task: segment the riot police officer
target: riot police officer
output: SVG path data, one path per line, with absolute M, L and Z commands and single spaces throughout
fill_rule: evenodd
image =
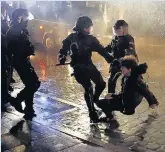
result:
M 6 18 L 6 11 L 3 5 L 1 5 L 1 56 L 2 54 L 1 59 L 2 67 L 1 65 L 2 70 L 1 68 L 2 75 L 1 79 L 2 85 L 1 84 L 2 88 L 2 93 L 1 91 L 2 95 L 1 100 L 2 101 L 1 108 L 2 111 L 6 111 L 6 109 L 5 104 L 7 103 L 8 89 L 8 71 L 7 73 L 8 68 L 8 64 L 7 51 L 6 42 L 5 35 L 6 31 L 8 28 L 8 26 Z
M 73 29 L 74 32 L 69 35 L 64 41 L 63 39 L 63 45 L 59 53 L 59 60 L 60 64 L 65 64 L 67 54 L 71 57 L 71 67 L 73 68 L 74 72 L 75 80 L 82 85 L 85 91 L 84 95 L 86 103 L 88 108 L 90 120 L 91 123 L 97 123 L 98 121 L 98 116 L 93 103 L 98 101 L 100 95 L 104 89 L 106 85 L 106 84 L 102 77 L 100 73 L 92 62 L 91 58 L 93 50 L 94 51 L 95 51 L 105 58 L 108 63 L 110 63 L 112 59 L 112 58 L 100 43 L 91 33 L 93 26 L 92 20 L 89 17 L 85 16 L 81 16 L 83 17 L 79 17 L 74 28 Z M 93 95 L 93 89 L 91 81 L 95 82 L 95 92 Z
M 25 88 L 18 93 L 16 98 L 13 99 L 13 103 L 16 102 L 18 106 L 15 106 L 16 110 L 25 113 L 24 118 L 28 119 L 33 117 L 34 115 L 35 117 L 35 112 L 33 108 L 33 102 L 34 94 L 38 89 L 40 86 L 40 82 L 38 77 L 34 69 L 31 64 L 30 60 L 30 56 L 35 54 L 35 49 L 33 45 L 30 41 L 29 38 L 29 34 L 27 29 L 29 12 L 25 9 L 17 9 L 13 12 L 12 17 L 11 27 L 7 33 L 7 45 L 9 52 L 9 53 L 13 55 L 13 65 L 25 86 Z M 26 106 L 24 110 L 22 109 L 21 104 L 22 101 L 25 101 Z
M 114 26 L 113 25 L 113 30 L 114 36 L 111 42 L 106 48 L 108 52 L 113 54 L 114 60 L 111 64 L 110 69 L 110 73 L 111 73 L 110 77 L 108 81 L 108 93 L 115 93 L 116 84 L 117 78 L 120 76 L 116 74 L 119 72 L 120 72 L 120 64 L 119 59 L 127 55 L 132 55 L 136 56 L 137 60 L 138 60 L 137 54 L 136 53 L 134 39 L 128 32 L 128 24 L 123 20 L 117 20 Z

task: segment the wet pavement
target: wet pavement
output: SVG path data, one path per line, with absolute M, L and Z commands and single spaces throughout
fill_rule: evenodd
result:
M 137 108 L 135 116 L 125 116 L 117 112 L 116 113 L 116 117 L 120 125 L 118 129 L 105 132 L 105 124 L 99 124 L 99 130 L 94 130 L 90 128 L 87 110 L 83 97 L 83 88 L 78 84 L 74 78 L 70 76 L 72 73 L 72 69 L 68 66 L 54 66 L 57 62 L 57 56 L 51 52 L 40 50 L 37 51 L 36 56 L 31 58 L 34 66 L 42 82 L 41 86 L 35 97 L 35 109 L 37 113 L 37 117 L 31 122 L 23 122 L 22 129 L 19 128 L 20 135 L 15 136 L 8 131 L 21 120 L 22 115 L 11 109 L 11 113 L 4 113 L 2 120 L 2 144 L 5 150 L 15 147 L 19 149 L 14 149 L 9 151 L 17 151 L 21 152 L 26 151 L 76 151 L 76 152 L 83 151 L 94 151 L 90 149 L 97 146 L 86 146 L 84 143 L 76 144 L 74 140 L 83 142 L 88 142 L 102 146 L 107 149 L 120 152 L 129 152 L 129 149 L 138 152 L 165 152 L 165 116 L 164 118 L 165 110 L 165 89 L 163 89 L 165 85 L 164 77 L 165 79 L 165 47 L 164 43 L 158 41 L 148 42 L 143 39 L 137 39 L 136 46 L 140 62 L 147 62 L 149 68 L 147 74 L 143 75 L 150 88 L 161 103 L 160 107 L 157 111 L 160 116 L 150 115 L 153 111 L 149 110 L 146 100 Z M 110 74 L 108 72 L 109 66 L 102 57 L 96 54 L 93 54 L 93 60 L 98 69 L 100 70 L 106 82 Z M 23 86 L 16 74 L 14 74 L 17 82 L 14 86 L 18 92 Z M 101 97 L 102 97 L 108 92 L 106 87 Z M 67 136 L 66 141 L 63 141 L 63 136 Z M 119 83 L 116 88 L 120 90 Z M 97 149 L 99 151 L 98 146 Z

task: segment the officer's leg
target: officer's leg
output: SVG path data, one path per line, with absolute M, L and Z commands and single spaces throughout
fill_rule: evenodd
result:
M 2 93 L 1 99 L 2 103 L 1 101 L 1 108 L 2 112 L 5 111 L 6 111 L 6 109 L 5 105 L 7 102 L 7 97 L 8 93 L 7 84 L 8 79 L 7 78 L 7 74 L 6 69 L 3 68 L 3 65 L 2 67 L 2 73 L 1 78 L 2 86 L 2 90 L 1 95 Z
M 108 93 L 115 93 L 116 84 L 113 80 L 114 76 L 115 76 L 116 72 L 111 72 L 110 77 L 108 80 Z
M 94 98 L 94 102 L 97 102 L 97 99 L 98 101 L 101 94 L 105 88 L 106 87 L 106 83 L 103 79 L 102 75 L 100 73 L 94 65 L 91 65 L 88 67 L 88 71 L 90 79 L 95 83 L 95 89 Z
M 2 103 L 1 101 L 2 104 L 1 105 L 2 111 L 6 111 L 6 107 L 5 104 L 8 103 L 8 97 L 9 95 L 8 90 L 10 83 L 10 81 L 8 69 L 8 59 L 6 55 L 4 57 L 2 54 L 2 63 L 1 61 L 2 65 L 1 72 L 2 72 L 1 79 L 2 84 L 1 87 L 2 85 L 1 99 Z
M 16 70 L 19 75 L 25 86 L 25 88 L 19 93 L 18 94 L 16 99 L 20 101 L 20 102 L 24 100 L 25 100 L 26 108 L 25 114 L 28 114 L 30 112 L 34 113 L 33 106 L 33 100 L 34 94 L 38 89 L 40 86 L 40 80 L 39 82 L 38 77 L 35 72 L 34 69 L 31 64 L 29 60 L 25 60 L 20 66 L 20 63 L 15 63 L 15 66 L 14 66 Z
M 84 96 L 88 109 L 89 113 L 89 116 L 91 120 L 89 121 L 93 122 L 97 122 L 98 118 L 97 114 L 94 107 L 93 98 L 93 90 L 92 85 L 88 76 L 82 72 L 78 71 L 80 72 L 74 72 L 75 79 L 76 79 L 78 83 L 80 83 L 83 87 L 85 91 Z

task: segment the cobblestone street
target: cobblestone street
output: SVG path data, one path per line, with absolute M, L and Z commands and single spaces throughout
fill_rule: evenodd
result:
M 152 111 L 149 110 L 145 99 L 137 109 L 135 114 L 131 116 L 126 116 L 116 111 L 116 117 L 120 125 L 118 129 L 107 132 L 104 131 L 106 125 L 102 124 L 99 124 L 99 130 L 91 130 L 86 106 L 83 97 L 83 89 L 70 74 L 72 73 L 72 69 L 68 66 L 55 67 L 57 56 L 51 56 L 38 52 L 32 61 L 40 77 L 42 84 L 35 96 L 35 108 L 37 115 L 32 122 L 23 121 L 22 117 L 23 115 L 10 108 L 10 113 L 4 113 L 2 120 L 2 147 L 5 152 L 28 152 L 32 151 L 37 152 L 46 152 L 53 151 L 72 152 L 100 151 L 127 152 L 131 151 L 140 152 L 165 152 L 165 105 L 165 96 L 164 98 L 165 91 L 164 86 L 165 88 L 165 70 L 164 66 L 165 64 L 164 53 L 165 46 L 141 46 L 137 43 L 137 49 L 141 63 L 146 61 L 149 67 L 147 74 L 144 77 L 152 91 L 160 102 L 160 106 L 158 110 L 158 116 L 151 115 Z M 110 74 L 108 72 L 109 66 L 101 57 L 94 54 L 93 59 L 95 64 L 101 72 L 106 82 Z M 17 82 L 14 87 L 18 92 L 23 86 L 15 73 L 14 75 Z M 108 92 L 106 87 L 101 97 L 103 97 Z M 11 130 L 11 128 L 20 132 L 15 135 Z M 118 83 L 118 90 L 120 89 Z

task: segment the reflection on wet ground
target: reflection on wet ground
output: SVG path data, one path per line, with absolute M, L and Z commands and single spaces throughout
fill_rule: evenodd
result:
M 147 102 L 143 102 L 137 109 L 135 115 L 131 116 L 125 116 L 120 113 L 116 113 L 116 117 L 120 124 L 119 128 L 113 131 L 108 132 L 104 132 L 105 127 L 104 123 L 99 125 L 100 130 L 95 131 L 91 130 L 89 125 L 88 114 L 85 103 L 83 97 L 83 91 L 82 87 L 78 84 L 74 78 L 70 76 L 72 74 L 72 70 L 69 65 L 63 66 L 56 66 L 57 60 L 57 52 L 49 53 L 48 50 L 37 50 L 36 56 L 31 58 L 33 64 L 36 70 L 40 77 L 42 84 L 37 94 L 43 95 L 49 97 L 49 101 L 45 98 L 43 102 L 51 102 L 51 104 L 47 104 L 44 108 L 44 104 L 40 103 L 41 101 L 37 99 L 38 97 L 36 95 L 36 104 L 35 109 L 39 105 L 41 106 L 38 112 L 37 118 L 33 119 L 38 123 L 49 126 L 52 128 L 77 136 L 80 134 L 87 136 L 89 141 L 92 136 L 104 142 L 117 144 L 118 145 L 125 145 L 133 148 L 136 152 L 139 147 L 144 147 L 153 151 L 165 148 L 165 142 L 164 138 L 165 132 L 164 127 L 165 123 L 164 113 L 165 115 L 165 104 L 164 99 L 165 89 L 163 89 L 165 86 L 165 80 L 164 82 L 165 74 L 165 45 L 162 43 L 155 43 L 151 44 L 141 40 L 137 40 L 136 47 L 139 57 L 140 63 L 147 62 L 148 66 L 149 66 L 147 74 L 144 75 L 144 78 L 153 92 L 161 103 L 161 105 L 159 109 L 160 117 L 156 118 L 152 116 L 148 116 L 148 107 Z M 107 81 L 109 74 L 109 66 L 104 59 L 95 53 L 93 55 L 93 61 L 97 67 L 101 72 L 105 80 Z M 72 109 L 72 106 L 77 108 L 74 111 L 60 114 L 52 111 L 63 109 Z M 70 105 L 61 104 L 57 101 L 67 101 Z M 103 92 L 102 97 L 106 94 L 107 88 Z M 21 88 L 20 84 L 17 88 Z M 119 83 L 118 88 L 119 90 Z
M 48 89 L 47 91 L 50 93 L 54 93 L 55 96 L 71 101 L 78 103 L 82 101 L 81 95 L 82 89 L 77 83 L 74 78 L 74 77 L 69 76 L 72 74 L 72 68 L 68 65 L 55 67 L 56 63 L 58 63 L 56 53 L 51 53 L 50 55 L 49 51 L 37 51 L 35 57 L 32 57 L 32 60 L 33 64 L 37 71 L 40 76 L 41 80 L 43 81 L 43 85 L 42 85 L 45 90 Z M 141 41 L 137 40 L 136 47 L 136 49 L 138 53 L 140 61 L 140 63 L 145 62 L 147 62 L 148 66 L 149 66 L 147 74 L 144 75 L 145 79 L 151 86 L 162 88 L 163 86 L 163 79 L 165 76 L 165 67 L 164 69 L 165 61 L 165 45 L 163 44 L 146 44 L 145 46 L 144 40 L 141 46 Z M 109 66 L 104 59 L 95 53 L 93 55 L 93 60 L 98 69 L 100 70 L 105 80 L 107 80 L 109 76 Z M 77 95 L 79 98 L 81 99 L 77 99 Z

